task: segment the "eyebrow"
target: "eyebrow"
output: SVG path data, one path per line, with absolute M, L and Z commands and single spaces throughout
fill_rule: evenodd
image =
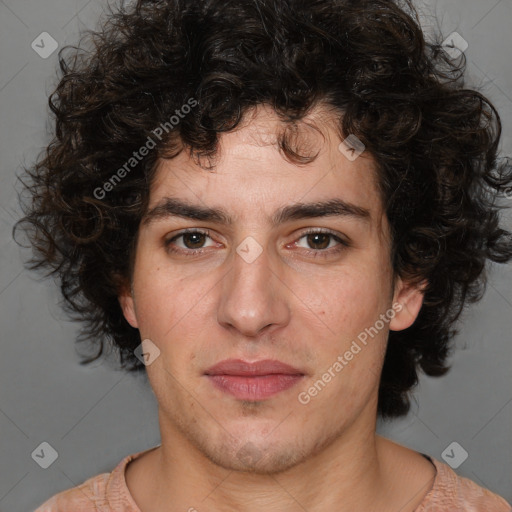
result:
M 325 217 L 349 217 L 368 222 L 372 218 L 369 210 L 337 198 L 324 201 L 292 204 L 281 208 L 276 211 L 271 220 L 272 225 L 276 226 L 294 220 Z M 144 215 L 141 224 L 148 225 L 156 221 L 171 217 L 178 217 L 191 220 L 208 221 L 229 226 L 233 224 L 233 219 L 223 208 L 214 208 L 197 205 L 175 198 L 166 197 Z

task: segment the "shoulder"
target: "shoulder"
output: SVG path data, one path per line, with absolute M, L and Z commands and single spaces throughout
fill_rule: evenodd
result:
M 107 503 L 106 490 L 108 481 L 112 473 L 103 473 L 89 479 L 84 482 L 80 485 L 58 493 L 48 500 L 35 510 L 35 512 L 90 512 L 103 509 L 100 507 L 105 507 Z
M 126 486 L 125 475 L 125 470 L 128 463 L 150 450 L 146 450 L 129 455 L 122 459 L 111 473 L 103 473 L 88 479 L 80 485 L 58 493 L 37 508 L 34 512 L 113 512 L 112 504 L 116 505 L 115 512 L 139 512 Z
M 455 512 L 512 512 L 512 507 L 505 499 L 467 478 L 458 476 L 449 466 L 435 459 L 430 458 L 435 466 L 437 471 L 433 487 L 416 510 L 416 512 L 431 512 L 437 510 L 449 510 Z

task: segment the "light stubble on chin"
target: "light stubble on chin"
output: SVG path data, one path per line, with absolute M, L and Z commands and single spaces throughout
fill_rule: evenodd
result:
M 195 418 L 189 423 L 180 418 L 179 424 L 175 423 L 176 427 L 187 440 L 208 460 L 215 465 L 225 470 L 260 475 L 275 476 L 283 473 L 309 460 L 324 451 L 342 435 L 344 428 L 340 427 L 332 432 L 324 432 L 320 438 L 307 440 L 302 437 L 302 431 L 298 432 L 295 443 L 291 443 L 289 439 L 271 440 L 272 434 L 278 434 L 279 426 L 271 430 L 266 443 L 264 437 L 262 442 L 257 444 L 249 439 L 245 444 L 224 430 L 213 438 L 208 433 L 204 424 L 201 428 Z M 244 416 L 251 415 L 264 404 L 260 402 L 240 402 L 245 412 Z

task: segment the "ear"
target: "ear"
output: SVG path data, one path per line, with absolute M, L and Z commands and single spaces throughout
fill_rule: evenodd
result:
M 427 285 L 427 281 L 423 281 L 416 285 L 404 282 L 399 278 L 396 284 L 393 299 L 393 305 L 397 304 L 397 308 L 393 307 L 395 311 L 395 315 L 389 323 L 390 330 L 398 331 L 403 330 L 411 326 L 416 319 L 423 303 L 424 291 Z
M 132 290 L 130 290 L 128 286 L 124 286 L 119 294 L 118 299 L 125 318 L 130 325 L 135 328 L 138 328 L 138 323 L 135 308 L 135 304 Z

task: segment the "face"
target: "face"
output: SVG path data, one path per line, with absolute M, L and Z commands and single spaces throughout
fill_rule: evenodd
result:
M 371 434 L 375 429 L 378 386 L 389 329 L 403 329 L 413 323 L 422 301 L 418 291 L 393 278 L 390 262 L 389 226 L 376 188 L 375 164 L 366 153 L 351 162 L 338 148 L 341 141 L 326 115 L 317 109 L 310 117 L 321 131 L 302 126 L 300 138 L 307 150 L 318 154 L 313 162 L 300 166 L 285 159 L 275 145 L 276 135 L 283 127 L 272 110 L 261 106 L 237 131 L 222 135 L 214 172 L 203 169 L 185 150 L 176 158 L 161 162 L 151 187 L 148 213 L 139 230 L 131 292 L 119 296 L 126 319 L 159 349 L 160 355 L 147 367 L 148 377 L 158 401 L 162 442 L 179 440 L 222 468 L 270 474 L 291 468 L 341 441 Z

